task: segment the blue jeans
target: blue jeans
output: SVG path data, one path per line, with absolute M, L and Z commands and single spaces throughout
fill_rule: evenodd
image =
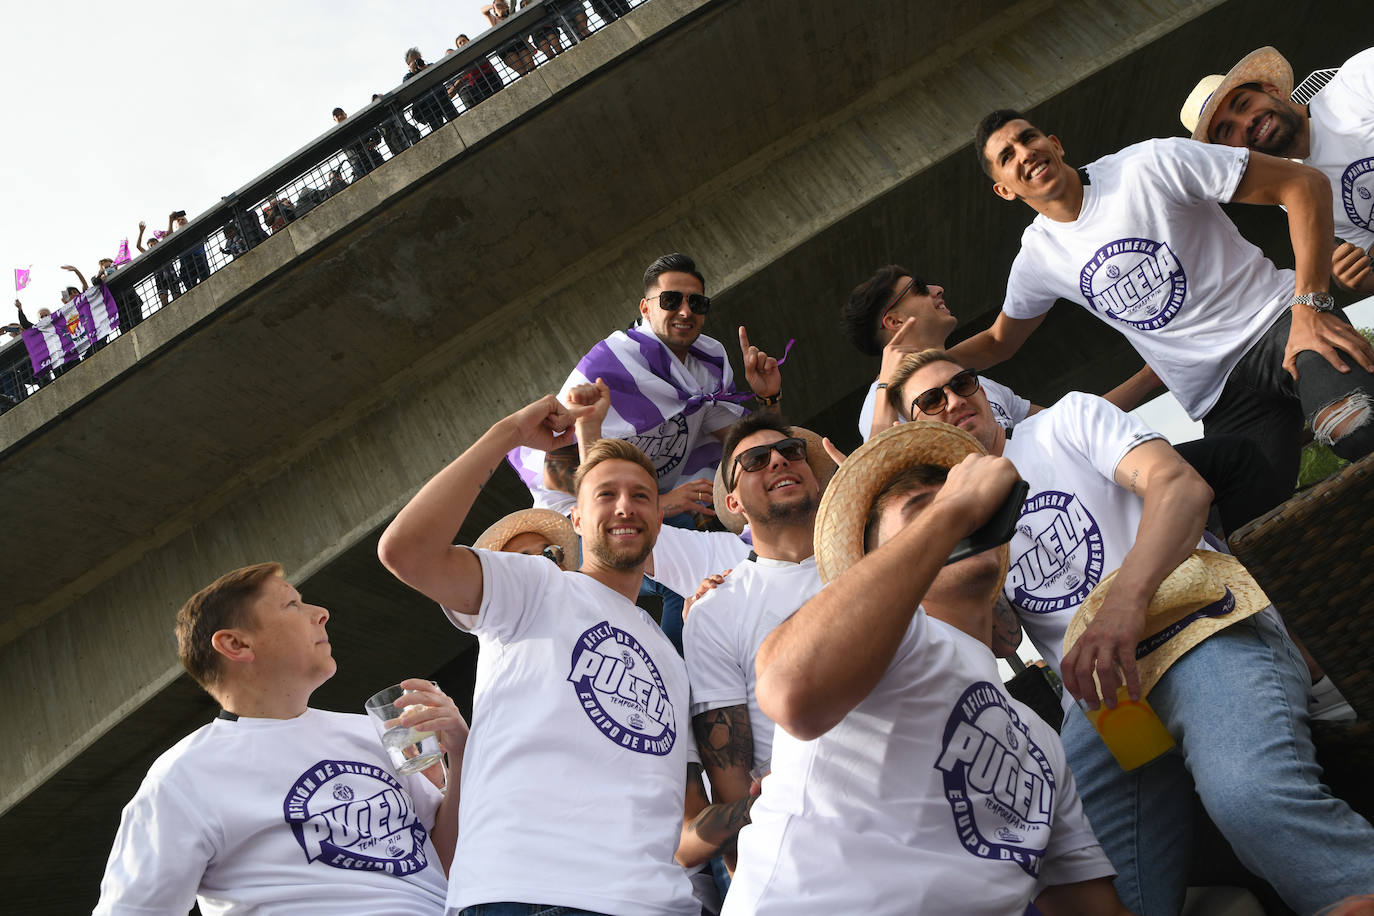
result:
M 558 906 L 509 902 L 472 905 L 464 908 L 458 916 L 605 916 L 589 911 Z
M 1211 636 L 1175 662 L 1149 694 L 1149 700 L 1179 747 L 1133 773 L 1123 773 L 1083 715 L 1070 710 L 1061 736 L 1089 821 L 1118 874 L 1115 887 L 1126 908 L 1142 916 L 1180 912 L 1192 859 L 1194 793 L 1244 865 L 1271 884 L 1290 907 L 1303 914 L 1374 887 L 1374 828 L 1321 785 L 1307 718 L 1308 672 L 1296 648 L 1273 619 L 1258 614 Z

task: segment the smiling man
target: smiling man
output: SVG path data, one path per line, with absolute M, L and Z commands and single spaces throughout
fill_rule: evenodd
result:
M 743 516 L 753 535 L 753 550 L 718 586 L 696 602 L 684 629 L 684 647 L 692 688 L 693 725 L 702 761 L 716 804 L 729 806 L 723 814 L 734 833 L 749 820 L 751 769 L 769 762 L 774 724 L 759 708 L 755 694 L 755 655 L 769 633 L 820 589 L 813 548 L 814 520 L 824 484 L 836 468 L 815 435 L 791 428 L 771 414 L 758 414 L 735 423 L 727 433 L 722 474 L 727 511 Z M 733 850 L 727 851 L 727 864 L 733 865 Z
M 1180 110 L 1181 121 L 1194 140 L 1231 146 L 1304 162 L 1326 174 L 1333 192 L 1333 215 L 1339 243 L 1333 253 L 1332 274 L 1341 285 L 1361 295 L 1374 294 L 1374 276 L 1369 259 L 1374 250 L 1374 48 L 1352 56 L 1306 106 L 1293 100 L 1294 77 L 1291 65 L 1274 47 L 1263 47 L 1246 56 L 1225 75 L 1215 74 L 1201 79 Z
M 1098 708 L 1097 678 L 1110 706 L 1123 682 L 1138 700 L 1137 657 L 1150 651 L 1142 645 L 1147 607 L 1163 579 L 1198 546 L 1212 491 L 1163 439 L 1134 418 L 1094 396 L 1075 392 L 1020 424 L 1011 437 L 995 422 L 977 375 L 943 351 L 928 351 L 905 359 L 889 390 L 893 406 L 909 417 L 914 410 L 968 432 L 992 455 L 1008 458 L 1031 487 L 1013 534 L 1004 592 L 1039 652 L 1061 674 L 1066 690 L 1062 741 L 1092 827 L 1118 872 L 1116 889 L 1130 910 L 1148 916 L 1179 913 L 1193 857 L 1193 816 L 1197 798 L 1248 869 L 1271 883 L 1293 910 L 1308 913 L 1374 885 L 1374 828 L 1320 784 L 1307 713 L 1308 671 L 1272 606 L 1215 633 L 1180 656 L 1154 684 L 1148 699 L 1180 748 L 1138 770 L 1125 774 L 1072 701 L 1076 696 Z M 1066 655 L 1062 647 L 1070 621 L 1087 595 L 1114 569 L 1117 573 L 1098 614 Z
M 458 788 L 442 795 L 424 774 L 397 775 L 368 717 L 308 708 L 309 696 L 336 672 L 326 629 L 327 609 L 306 603 L 273 562 L 232 571 L 191 597 L 176 616 L 178 654 L 188 673 L 223 707 L 218 717 L 177 744 L 157 759 L 123 816 L 102 884 L 96 914 L 184 914 L 196 903 L 204 914 L 274 911 L 306 914 L 443 913 L 448 869 L 457 834 Z M 451 699 L 428 680 L 406 680 L 405 723 L 438 733 L 456 783 L 468 730 Z
M 1012 266 L 1002 309 L 991 327 L 950 349 L 960 363 L 979 371 L 1013 356 L 1060 297 L 1075 302 L 1122 333 L 1210 437 L 1228 432 L 1249 440 L 1265 461 L 1259 501 L 1265 509 L 1287 498 L 1295 487 L 1304 423 L 1344 458 L 1355 459 L 1374 449 L 1374 348 L 1336 311 L 1328 290 L 1333 235 L 1329 184 L 1319 171 L 1281 158 L 1174 138 L 1144 141 L 1078 169 L 1068 164 L 1062 144 L 1014 110 L 997 110 L 982 119 L 975 134 L 975 150 L 997 196 L 1023 202 L 1038 214 L 1023 234 L 1021 250 Z M 1225 202 L 1284 205 L 1288 211 L 1296 271 L 1279 270 L 1242 237 L 1218 205 Z
M 573 527 L 582 539 L 582 567 L 569 573 L 543 557 L 454 546 L 454 541 L 483 484 L 511 449 L 522 445 L 545 451 L 570 443 L 575 417 L 591 407 L 565 408 L 550 394 L 498 422 L 464 453 L 427 483 L 397 516 L 379 540 L 379 557 L 399 579 L 437 601 L 453 625 L 478 637 L 480 650 L 471 751 L 464 772 L 462 825 L 447 905 L 464 916 L 534 914 L 556 906 L 560 913 L 686 915 L 698 912 L 686 874 L 674 859 L 682 828 L 690 742 L 686 667 L 655 622 L 634 603 L 662 521 L 654 466 L 636 447 L 622 440 L 603 439 L 589 448 L 574 481 Z

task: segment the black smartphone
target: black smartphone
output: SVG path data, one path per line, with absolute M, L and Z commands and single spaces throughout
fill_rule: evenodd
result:
M 1012 537 L 1030 486 L 1025 480 L 1018 480 L 1013 486 L 1006 500 L 986 523 L 956 544 L 945 564 L 947 565 L 1007 543 Z

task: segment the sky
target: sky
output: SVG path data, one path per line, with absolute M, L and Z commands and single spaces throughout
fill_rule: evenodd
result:
M 379 2 L 300 0 L 175 3 L 159 0 L 117 5 L 54 0 L 6 5 L 6 49 L 0 57 L 0 84 L 10 89 L 10 136 L 0 153 L 0 284 L 13 291 L 13 268 L 33 267 L 31 284 L 20 296 L 31 318 L 41 306 L 53 306 L 72 277 L 61 265 L 74 264 L 89 280 L 101 256 L 113 257 L 123 237 L 133 246 L 140 218 L 152 229 L 166 229 L 168 213 L 183 208 L 193 217 L 334 126 L 330 113 L 336 105 L 351 113 L 401 82 L 406 48 L 417 45 L 427 61 L 439 59 L 461 31 L 473 37 L 487 28 L 479 0 Z M 0 324 L 15 320 L 8 305 L 0 311 Z

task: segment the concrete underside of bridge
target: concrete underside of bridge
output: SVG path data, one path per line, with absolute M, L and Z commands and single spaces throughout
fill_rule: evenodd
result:
M 994 316 L 1028 210 L 994 198 L 968 152 L 972 124 L 992 107 L 1022 107 L 1063 139 L 1071 161 L 1083 162 L 1145 137 L 1179 134 L 1175 112 L 1196 78 L 1267 42 L 1281 46 L 1300 71 L 1337 64 L 1360 46 L 1333 3 L 1297 6 L 1272 0 L 1036 0 L 955 4 L 770 0 L 653 0 L 353 185 L 0 418 L 0 472 L 7 483 L 0 551 L 6 599 L 0 621 L 0 812 L 1 873 L 10 903 L 89 910 L 119 813 L 154 756 L 212 715 L 212 703 L 179 672 L 170 630 L 175 609 L 195 590 L 234 566 L 275 558 L 312 601 L 332 608 L 331 637 L 341 672 L 315 696 L 319 706 L 356 710 L 369 692 L 407 675 L 443 671 L 449 683 L 470 688 L 473 647 L 428 602 L 393 581 L 375 559 L 377 532 L 417 488 L 497 419 L 557 385 L 593 342 L 632 319 L 643 266 L 666 250 L 694 254 L 716 299 L 707 330 L 729 342 L 741 322 L 767 350 L 799 340 L 784 372 L 788 415 L 851 445 L 860 397 L 877 366 L 837 336 L 837 310 L 848 290 L 878 265 L 896 260 L 945 285 L 964 334 Z M 1072 389 L 1104 391 L 1139 365 L 1121 338 L 1078 310 L 1060 306 L 1017 359 L 994 374 L 1040 404 Z M 459 537 L 461 543 L 528 498 L 510 473 L 496 477 Z M 1246 209 L 1241 227 L 1280 262 L 1290 261 L 1282 213 Z

